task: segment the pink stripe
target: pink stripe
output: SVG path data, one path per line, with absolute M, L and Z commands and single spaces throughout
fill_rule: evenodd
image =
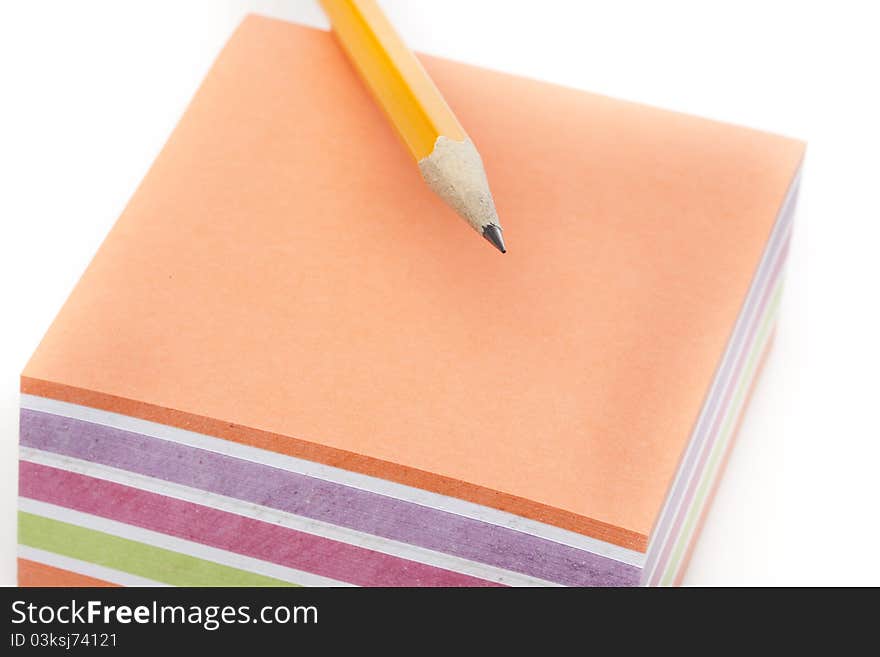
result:
M 51 467 L 20 461 L 20 494 L 28 498 L 65 507 L 303 571 L 362 586 L 500 586 L 489 581 L 381 553 L 230 513 Z
M 677 540 L 681 527 L 693 501 L 701 476 L 713 447 L 719 436 L 720 423 L 726 415 L 732 396 L 738 387 L 740 374 L 749 356 L 755 337 L 760 326 L 764 311 L 772 295 L 773 290 L 786 260 L 791 240 L 790 231 L 779 253 L 770 277 L 762 296 L 759 308 L 751 325 L 748 330 L 744 348 L 738 357 L 733 374 L 727 387 L 720 407 L 723 411 L 716 414 L 708 433 L 708 439 L 697 463 L 679 507 L 671 530 L 663 547 L 655 569 L 649 579 L 649 585 L 656 585 L 660 580 L 671 552 Z

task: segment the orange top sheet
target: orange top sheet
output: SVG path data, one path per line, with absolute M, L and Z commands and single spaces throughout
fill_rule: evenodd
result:
M 164 149 L 23 372 L 22 391 L 136 415 L 450 494 L 546 521 L 641 550 L 644 546 L 804 147 L 797 141 L 427 57 L 425 64 L 483 155 L 510 249 L 506 257 L 495 252 L 432 193 L 329 33 L 251 16 L 233 36 Z

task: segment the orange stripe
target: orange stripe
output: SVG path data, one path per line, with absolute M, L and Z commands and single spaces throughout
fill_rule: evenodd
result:
M 84 575 L 25 559 L 18 558 L 18 582 L 20 587 L 117 587 L 118 585 Z
M 776 329 L 774 328 L 762 355 L 746 396 L 745 400 L 734 428 L 734 432 L 722 458 L 717 475 L 706 498 L 706 502 L 697 523 L 694 533 L 683 557 L 678 573 L 673 581 L 673 587 L 681 585 L 697 542 L 715 498 L 721 481 L 723 477 L 741 427 L 743 423 L 753 395 L 759 381 L 776 336 Z
M 107 394 L 43 380 L 21 376 L 21 393 L 80 405 L 167 425 L 298 458 L 320 463 L 468 501 L 563 528 L 636 551 L 646 552 L 647 536 L 584 516 L 545 505 L 531 500 L 440 475 L 362 455 L 274 433 L 236 425 L 210 418 L 144 403 Z

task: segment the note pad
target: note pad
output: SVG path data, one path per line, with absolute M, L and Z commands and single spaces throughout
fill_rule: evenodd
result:
M 321 585 L 443 586 L 672 584 L 679 581 L 773 331 L 804 144 L 794 140 L 429 57 L 423 62 L 480 149 L 505 227 L 509 254 L 498 255 L 430 192 L 330 33 L 265 18 L 248 17 L 224 49 L 169 140 L 21 375 L 20 582 L 24 584 Z

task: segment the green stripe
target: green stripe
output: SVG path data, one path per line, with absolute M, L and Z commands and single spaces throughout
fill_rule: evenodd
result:
M 678 537 L 675 549 L 671 556 L 660 585 L 665 586 L 671 585 L 680 560 L 687 544 L 686 538 L 690 533 L 700 514 L 706 496 L 715 477 L 715 471 L 730 439 L 737 415 L 736 411 L 748 390 L 770 331 L 779 306 L 783 284 L 780 278 L 762 323 L 758 337 L 748 359 L 745 374 L 741 376 L 734 399 L 729 406 L 721 432 L 722 437 L 714 446 L 700 483 L 695 500 L 690 508 L 684 525 Z
M 298 586 L 291 583 L 219 564 L 161 548 L 20 511 L 18 517 L 19 542 L 24 545 L 121 571 L 162 583 L 177 586 Z

